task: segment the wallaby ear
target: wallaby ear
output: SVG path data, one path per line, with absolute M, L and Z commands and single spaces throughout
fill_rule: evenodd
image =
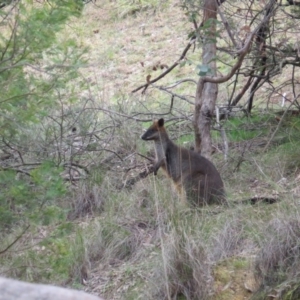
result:
M 158 125 L 159 127 L 163 127 L 164 125 L 164 119 L 162 118 L 158 120 Z

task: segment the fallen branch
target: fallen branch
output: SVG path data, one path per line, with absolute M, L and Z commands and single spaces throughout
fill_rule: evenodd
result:
M 146 166 L 146 170 L 145 170 L 141 172 L 136 176 L 132 178 L 131 178 L 124 183 L 120 188 L 121 189 L 125 188 L 129 188 L 133 186 L 135 184 L 142 179 L 146 178 L 148 175 L 154 172 L 154 168 L 153 164 Z

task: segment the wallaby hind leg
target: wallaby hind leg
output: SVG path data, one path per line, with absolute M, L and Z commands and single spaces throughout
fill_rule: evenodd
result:
M 176 182 L 178 183 L 175 183 L 176 190 L 178 191 L 179 197 L 182 204 L 186 204 L 187 202 L 187 196 L 186 191 L 184 187 L 181 182 Z
M 202 174 L 196 174 L 198 175 L 193 174 L 186 177 L 184 181 L 185 188 L 188 194 L 188 198 L 196 204 L 200 205 L 221 204 L 227 204 L 224 189 L 223 183 L 221 178 L 211 178 Z
M 185 191 L 186 189 L 187 199 L 190 201 L 194 204 L 201 206 L 208 204 L 210 204 L 210 193 L 208 184 L 205 176 L 199 176 L 195 178 L 191 175 L 190 175 L 185 178 L 184 183 Z
M 213 203 L 220 204 L 228 205 L 228 204 L 225 193 L 223 186 L 216 189 L 217 188 L 212 188 L 211 192 L 212 198 Z

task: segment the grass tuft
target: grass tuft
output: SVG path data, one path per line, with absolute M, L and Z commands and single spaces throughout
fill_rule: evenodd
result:
M 268 225 L 264 233 L 264 240 L 255 262 L 255 267 L 257 280 L 266 286 L 276 287 L 278 285 L 296 278 L 300 278 L 300 274 L 299 270 L 300 264 L 300 222 L 299 218 L 291 218 L 287 220 L 280 218 L 274 218 Z

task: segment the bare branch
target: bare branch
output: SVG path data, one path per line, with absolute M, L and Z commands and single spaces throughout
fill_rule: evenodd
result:
M 22 155 L 20 151 L 16 148 L 15 148 L 12 146 L 7 142 L 6 142 L 4 138 L 2 138 L 2 142 L 9 148 L 12 150 L 17 152 L 20 158 L 22 163 L 24 164 L 23 156 Z
M 2 254 L 9 250 L 21 237 L 25 234 L 28 229 L 29 229 L 30 225 L 29 225 L 26 227 L 25 228 L 19 236 L 17 236 L 15 240 L 4 249 L 0 251 L 0 254 Z
M 177 82 L 176 82 L 172 85 L 166 87 L 166 89 L 168 89 L 173 88 L 182 83 L 187 82 L 191 82 L 197 85 L 197 82 L 193 79 L 185 78 L 187 79 L 183 79 Z
M 249 34 L 246 40 L 245 46 L 241 49 L 236 52 L 236 53 L 240 55 L 237 62 L 232 68 L 230 72 L 225 76 L 221 77 L 204 77 L 201 79 L 205 82 L 218 83 L 223 83 L 229 80 L 241 66 L 245 57 L 249 51 L 251 47 L 253 38 L 255 34 L 255 32 L 253 32 Z
M 237 51 L 238 52 L 235 53 L 239 55 L 238 60 L 231 70 L 226 76 L 220 77 L 211 77 L 205 76 L 207 77 L 202 77 L 203 82 L 219 83 L 223 83 L 229 80 L 241 66 L 245 57 L 250 50 L 252 44 L 253 38 L 266 23 L 268 22 L 272 15 L 274 8 L 272 9 L 270 8 L 268 16 L 267 14 L 260 23 L 252 33 L 249 33 L 246 39 L 244 47 Z
M 142 94 L 143 93 L 144 93 L 150 84 L 152 84 L 156 82 L 162 78 L 175 68 L 175 67 L 179 65 L 180 63 L 185 57 L 187 53 L 190 48 L 195 42 L 195 36 L 193 36 L 190 40 L 189 44 L 186 47 L 182 53 L 180 57 L 177 62 L 176 62 L 170 67 L 165 71 L 157 77 L 155 79 L 151 80 L 145 84 L 133 90 L 132 93 L 134 93 L 138 91 L 143 88 Z
M 194 102 L 191 101 L 187 98 L 178 94 L 174 93 L 170 91 L 166 88 L 159 86 L 152 85 L 154 86 L 154 87 L 167 93 L 171 95 L 172 95 L 172 100 L 175 96 L 176 97 L 185 101 L 189 103 L 190 104 L 194 105 Z
M 225 17 L 222 11 L 221 10 L 220 6 L 218 6 L 217 11 L 218 12 L 225 27 L 230 38 L 232 42 L 236 49 L 237 47 L 238 49 L 238 46 L 236 42 L 229 26 L 228 22 Z

